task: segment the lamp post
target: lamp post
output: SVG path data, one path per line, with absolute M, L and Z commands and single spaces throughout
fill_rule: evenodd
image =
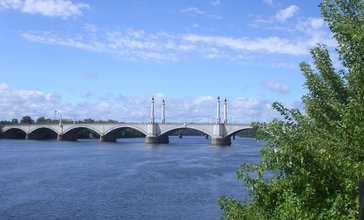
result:
M 165 122 L 165 101 L 163 98 L 162 105 L 162 112 L 161 123 L 164 124 Z
M 155 100 L 154 102 L 154 97 L 152 97 L 151 105 L 151 109 L 150 122 L 152 124 L 154 124 L 155 120 L 154 115 L 154 104 Z
M 216 124 L 220 124 L 221 123 L 220 112 L 220 98 L 218 95 L 217 100 L 217 105 L 216 109 L 217 107 L 216 116 Z
M 227 116 L 227 99 L 225 99 L 224 102 L 224 124 L 227 124 L 227 119 L 228 121 Z

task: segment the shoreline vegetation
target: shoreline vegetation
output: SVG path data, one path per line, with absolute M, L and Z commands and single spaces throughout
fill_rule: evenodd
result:
M 309 92 L 301 98 L 305 108 L 305 113 L 301 113 L 298 109 L 290 109 L 277 102 L 273 103 L 273 107 L 282 115 L 282 120 L 276 119 L 268 123 L 257 123 L 253 125 L 257 130 L 257 139 L 266 141 L 266 145 L 260 149 L 262 161 L 255 163 L 244 162 L 237 170 L 237 177 L 244 183 L 244 187 L 248 190 L 249 197 L 244 199 L 227 196 L 221 197 L 218 203 L 223 211 L 222 219 L 354 219 L 364 219 L 364 210 L 359 211 L 358 190 L 358 181 L 364 177 L 364 49 L 364 0 L 324 0 L 319 4 L 323 19 L 327 24 L 338 44 L 336 50 L 339 57 L 338 61 L 332 61 L 330 57 L 332 50 L 323 45 L 318 45 L 310 51 L 312 56 L 314 68 L 306 62 L 300 63 L 300 68 L 305 78 L 305 86 Z

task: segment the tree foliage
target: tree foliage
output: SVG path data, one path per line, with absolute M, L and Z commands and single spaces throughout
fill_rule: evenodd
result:
M 30 117 L 32 116 L 30 116 L 26 115 L 28 116 L 23 116 L 21 120 L 20 119 L 20 124 L 34 124 L 34 120 Z
M 237 171 L 238 178 L 243 180 L 249 192 L 249 198 L 242 201 L 232 197 L 223 197 L 218 201 L 223 211 L 223 218 L 230 219 L 356 219 L 358 215 L 358 180 L 364 176 L 364 0 L 325 0 L 320 4 L 322 15 L 338 43 L 337 51 L 344 70 L 337 71 L 334 67 L 327 48 L 322 44 L 311 50 L 315 70 L 308 63 L 301 63 L 300 68 L 306 79 L 305 85 L 309 91 L 303 98 L 306 113 L 302 114 L 296 109 L 288 109 L 276 102 L 272 105 L 283 116 L 285 120 L 274 120 L 269 123 L 259 123 L 255 124 L 258 139 L 267 140 L 267 145 L 261 149 L 262 161 L 255 164 L 243 163 Z
M 54 120 L 47 118 L 43 117 L 39 117 L 38 119 L 37 117 L 36 123 L 39 124 L 50 124 L 54 123 Z

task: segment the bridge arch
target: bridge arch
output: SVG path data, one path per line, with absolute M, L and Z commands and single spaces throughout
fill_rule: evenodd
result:
M 27 135 L 27 139 L 35 139 L 39 140 L 50 139 L 57 139 L 58 133 L 59 132 L 51 127 L 41 126 L 39 127 L 38 127 L 29 131 L 29 132 Z
M 44 127 L 42 124 L 41 126 L 33 128 L 34 129 L 29 130 L 29 133 L 31 133 L 35 132 L 40 129 L 45 129 L 50 130 L 56 133 L 57 135 L 59 132 L 59 131 L 55 129 L 51 126 L 44 125 Z
M 210 132 L 204 129 L 193 126 L 187 125 L 185 126 L 178 126 L 166 129 L 166 130 L 163 131 L 162 130 L 160 135 L 163 136 L 167 135 L 167 136 L 173 132 L 177 131 L 182 130 L 188 129 L 200 132 L 206 135 L 211 137 L 213 135 Z
M 124 135 L 121 135 L 124 130 L 130 129 L 137 132 L 138 133 L 140 133 L 140 136 L 145 136 L 148 134 L 144 130 L 137 127 L 131 126 L 127 125 L 129 126 L 121 125 L 123 126 L 119 126 L 112 128 L 106 132 L 100 137 L 100 141 L 107 142 L 116 142 L 118 137 L 119 138 L 123 136 Z
M 22 130 L 24 129 L 18 128 L 10 128 L 3 131 L 3 137 L 9 139 L 26 139 L 26 131 Z
M 63 140 L 67 140 L 76 141 L 79 137 L 81 131 L 84 130 L 90 130 L 90 131 L 95 133 L 95 138 L 99 138 L 101 136 L 101 132 L 95 128 L 91 126 L 87 125 L 82 125 L 80 126 L 74 126 L 69 128 L 62 133 L 64 134 L 60 134 L 58 139 Z M 85 138 L 91 138 L 90 136 L 88 137 L 85 136 Z
M 137 131 L 141 133 L 146 136 L 147 135 L 147 131 L 146 131 L 142 129 L 137 127 L 138 126 L 126 125 L 128 126 L 124 125 L 119 125 L 121 126 L 114 127 L 109 130 L 108 130 L 103 134 L 105 135 L 109 135 L 120 130 L 128 129 L 132 129 Z
M 228 133 L 226 137 L 231 137 L 237 134 L 242 131 L 249 130 L 253 129 L 251 128 L 253 127 L 248 127 L 244 128 L 241 128 L 233 130 Z
M 76 132 L 74 131 L 79 131 L 85 129 L 87 129 L 95 132 L 100 135 L 101 135 L 102 132 L 95 128 L 95 127 L 88 125 L 76 125 L 74 126 L 73 126 L 63 131 L 63 134 L 68 134 Z

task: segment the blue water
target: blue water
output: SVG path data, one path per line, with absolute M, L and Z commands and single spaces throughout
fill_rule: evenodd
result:
M 240 138 L 233 141 L 232 147 L 218 147 L 209 145 L 209 140 L 199 137 L 185 137 L 181 139 L 170 137 L 170 145 L 147 145 L 143 143 L 145 139 L 119 139 L 117 143 L 101 143 L 96 140 L 84 140 L 72 142 L 18 140 L 0 140 L 0 219 L 181 219 L 220 219 L 221 211 L 216 201 L 223 195 L 233 195 L 240 198 L 247 197 L 242 182 L 236 179 L 235 171 L 241 163 L 248 161 L 253 162 L 260 160 L 259 155 L 259 149 L 263 144 L 251 139 Z

